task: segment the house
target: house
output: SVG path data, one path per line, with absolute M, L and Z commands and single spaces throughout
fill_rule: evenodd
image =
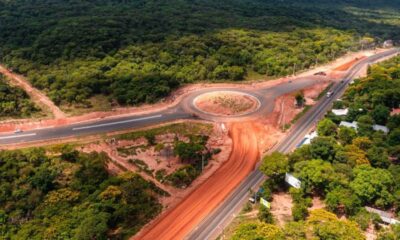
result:
M 381 219 L 384 223 L 391 224 L 399 224 L 400 222 L 396 219 L 393 218 L 393 214 L 377 209 L 366 206 L 365 208 L 367 212 L 378 214 L 381 218 Z
M 332 113 L 337 116 L 346 116 L 348 114 L 349 110 L 348 108 L 344 109 L 332 109 Z
M 400 108 L 395 108 L 395 110 L 394 108 L 390 114 L 392 116 L 399 114 L 400 114 Z
M 339 126 L 342 126 L 352 128 L 356 130 L 358 129 L 358 125 L 356 121 L 353 121 L 352 123 L 344 121 L 341 121 Z
M 384 40 L 383 47 L 386 48 L 390 48 L 394 46 L 393 40 L 386 40 L 385 42 Z
M 302 141 L 296 146 L 298 148 L 304 145 L 310 144 L 313 139 L 318 136 L 317 131 L 315 131 L 311 132 L 312 133 L 306 135 Z
M 344 121 L 341 121 L 339 126 L 343 126 L 355 129 L 356 131 L 358 128 L 358 123 L 355 121 L 352 122 L 352 123 Z M 377 131 L 381 131 L 385 133 L 386 135 L 389 131 L 389 130 L 386 126 L 375 124 L 373 125 L 372 126 L 373 130 Z
M 375 131 L 381 131 L 385 133 L 386 135 L 389 131 L 389 130 L 386 126 L 378 125 L 379 124 L 375 124 L 372 126 Z

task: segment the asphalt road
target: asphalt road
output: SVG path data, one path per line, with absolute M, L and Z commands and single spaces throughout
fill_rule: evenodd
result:
M 191 93 L 187 96 L 177 105 L 167 109 L 149 114 L 109 118 L 57 127 L 44 128 L 15 133 L 0 134 L 0 145 L 6 145 L 22 143 L 29 143 L 47 141 L 105 133 L 130 129 L 140 128 L 181 119 L 194 119 L 198 118 L 213 121 L 239 121 L 250 116 L 264 115 L 272 111 L 274 106 L 274 99 L 284 94 L 310 86 L 323 79 L 323 77 L 311 76 L 313 77 L 304 77 L 295 79 L 293 82 L 281 84 L 276 86 L 258 89 L 222 88 L 209 88 L 196 91 Z M 254 112 L 238 117 L 226 118 L 228 117 L 215 116 L 203 113 L 193 106 L 193 100 L 198 96 L 202 94 L 221 90 L 226 91 L 230 91 L 242 92 L 246 94 L 250 94 L 260 101 L 260 107 Z
M 256 190 L 256 186 L 258 186 L 264 181 L 265 177 L 257 168 L 245 180 L 228 198 L 193 230 L 186 239 L 193 240 L 197 240 L 214 239 L 222 233 L 223 235 L 223 230 L 241 209 L 243 205 L 249 199 L 249 190 L 252 189 Z M 330 98 L 324 97 L 315 105 L 302 117 L 298 121 L 292 128 L 286 138 L 285 138 L 270 151 L 278 151 L 283 153 L 287 153 L 293 150 L 297 144 L 301 141 L 319 119 L 321 119 L 329 109 L 333 101 L 339 98 L 344 92 L 347 86 L 354 77 L 365 65 L 370 64 L 382 58 L 393 54 L 400 51 L 396 49 L 395 50 L 389 51 L 366 58 L 355 65 L 351 68 L 343 79 L 343 81 L 336 84 L 330 88 L 335 92 Z
M 261 106 L 257 111 L 247 115 L 265 114 L 272 111 L 275 98 L 284 94 L 305 88 L 318 82 L 322 78 L 314 77 L 298 78 L 290 83 L 285 83 L 272 87 L 260 89 L 220 88 L 213 88 L 200 90 L 192 93 L 183 99 L 181 103 L 174 107 L 154 113 L 132 116 L 110 118 L 58 127 L 39 129 L 17 133 L 0 134 L 0 145 L 46 141 L 71 137 L 76 137 L 144 127 L 180 119 L 187 119 L 200 118 L 215 121 L 224 120 L 228 119 L 197 112 L 193 105 L 193 99 L 197 96 L 204 93 L 221 90 L 228 90 L 241 91 L 252 95 L 260 100 Z M 264 178 L 263 174 L 255 169 L 246 179 L 220 206 L 198 226 L 191 233 L 188 237 L 190 239 L 212 239 L 219 235 L 223 229 L 235 213 L 239 211 L 243 203 L 247 201 L 249 189 L 261 183 Z M 343 92 L 347 84 L 362 67 L 379 59 L 393 54 L 399 50 L 392 50 L 372 56 L 361 61 L 350 69 L 344 78 L 342 83 L 338 83 L 333 86 L 335 93 L 331 98 L 324 97 L 298 121 L 286 138 L 273 149 L 285 153 L 291 151 L 296 145 L 310 129 L 316 121 L 325 114 L 333 100 L 339 97 Z M 241 116 L 235 120 L 239 120 L 249 116 Z

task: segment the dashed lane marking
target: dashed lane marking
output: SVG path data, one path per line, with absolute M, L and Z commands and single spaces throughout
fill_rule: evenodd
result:
M 72 130 L 75 131 L 88 129 L 95 128 L 110 126 L 127 123 L 132 122 L 136 122 L 151 119 L 157 118 L 161 118 L 162 117 L 161 113 L 160 115 L 156 115 L 152 116 L 139 118 L 127 120 L 114 122 L 101 124 L 92 125 L 80 127 L 73 128 Z

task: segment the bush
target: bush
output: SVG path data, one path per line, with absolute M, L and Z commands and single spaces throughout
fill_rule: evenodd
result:
M 169 182 L 175 187 L 180 188 L 185 188 L 190 185 L 195 178 L 201 173 L 195 169 L 192 165 L 187 165 L 185 166 L 180 168 L 173 173 L 167 176 L 166 179 Z
M 259 206 L 258 219 L 263 222 L 272 224 L 274 223 L 274 219 L 272 214 L 269 209 L 264 206 L 265 205 L 260 204 Z
M 302 202 L 303 203 L 295 203 L 292 208 L 292 216 L 294 221 L 298 221 L 305 220 L 307 218 L 308 214 L 308 205 L 307 207 L 306 203 Z

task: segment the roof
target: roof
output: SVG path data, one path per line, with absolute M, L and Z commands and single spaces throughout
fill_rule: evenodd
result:
M 353 121 L 352 123 L 344 121 L 341 121 L 339 126 L 343 126 L 356 129 L 356 130 L 358 129 L 358 125 L 356 121 Z
M 375 131 L 383 131 L 384 133 L 388 133 L 389 131 L 389 129 L 385 126 L 380 125 L 376 124 L 375 124 L 372 126 Z
M 300 147 L 304 145 L 310 144 L 312 139 L 313 139 L 319 135 L 316 133 L 318 132 L 315 131 L 311 132 L 309 135 L 308 133 L 297 146 L 298 147 Z
M 400 114 L 400 108 L 395 108 L 397 109 L 393 109 L 391 113 L 391 116 L 395 115 Z
M 396 219 L 392 218 L 392 214 L 389 213 L 378 209 L 373 208 L 366 206 L 365 209 L 369 212 L 378 214 L 381 217 L 382 221 L 388 224 L 399 224 L 400 222 Z
M 349 111 L 347 107 L 346 109 L 332 109 L 332 113 L 336 115 L 337 116 L 345 116 L 347 115 Z

